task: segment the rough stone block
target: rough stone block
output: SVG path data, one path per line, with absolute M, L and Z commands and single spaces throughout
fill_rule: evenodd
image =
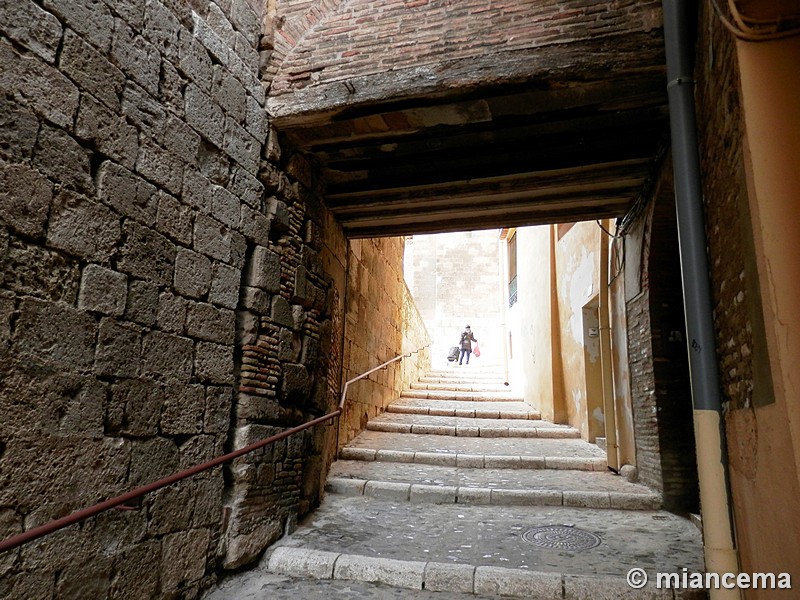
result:
M 258 173 L 258 165 L 261 152 L 261 144 L 246 131 L 242 126 L 238 125 L 234 119 L 226 116 L 223 146 L 223 150 L 243 167 L 254 175 Z
M 238 269 L 219 263 L 214 263 L 212 270 L 212 277 L 211 286 L 208 297 L 209 301 L 215 304 L 231 309 L 235 309 L 238 304 L 241 273 Z
M 92 195 L 95 190 L 90 170 L 90 152 L 81 147 L 70 135 L 58 129 L 43 125 L 39 134 L 33 163 L 36 168 L 63 186 Z
M 144 3 L 139 0 L 103 0 L 111 8 L 114 13 L 118 15 L 133 28 L 138 31 L 142 30 L 144 26 Z
M 124 115 L 130 119 L 132 123 L 142 131 L 159 132 L 163 130 L 165 126 L 167 113 L 161 103 L 154 98 L 140 86 L 131 80 L 127 80 L 122 98 L 122 110 Z
M 86 90 L 115 113 L 120 110 L 120 98 L 125 82 L 125 75 L 94 48 L 85 42 L 71 30 L 67 29 L 64 35 L 64 44 L 60 59 L 60 67 L 62 72 L 78 84 L 82 90 Z
M 247 267 L 245 280 L 249 286 L 254 286 L 271 293 L 277 293 L 280 289 L 281 268 L 279 255 L 261 246 L 256 246 L 254 249 Z
M 79 369 L 90 369 L 94 359 L 94 345 L 96 326 L 94 319 L 85 313 L 65 304 L 43 301 L 27 297 L 21 301 L 12 344 L 12 353 L 28 356 L 34 355 L 39 360 L 51 361 L 57 364 Z
M 492 596 L 505 595 L 526 598 L 535 598 L 543 600 L 555 600 L 561 598 L 561 573 L 543 573 L 496 567 L 480 566 L 476 568 L 475 575 L 474 593 Z
M 282 376 L 280 394 L 283 401 L 289 405 L 298 405 L 302 406 L 308 402 L 311 392 L 312 381 L 307 369 L 304 365 L 291 363 L 282 365 Z
M 238 222 L 238 228 L 247 239 L 252 242 L 261 246 L 265 246 L 269 243 L 270 221 L 268 217 L 256 210 L 251 209 L 248 205 L 242 204 L 240 210 L 240 214 Z
M 145 281 L 133 280 L 129 285 L 125 317 L 130 320 L 143 325 L 150 326 L 155 324 L 158 312 L 158 287 L 154 284 Z
M 425 568 L 425 589 L 432 591 L 444 591 L 459 592 L 471 594 L 474 587 L 474 582 L 475 566 L 464 564 L 453 564 L 432 562 L 428 562 Z
M 376 457 L 376 450 L 365 448 L 358 448 L 344 447 L 339 452 L 340 459 L 345 460 L 353 460 L 374 461 Z
M 162 235 L 137 223 L 129 221 L 123 225 L 124 242 L 121 248 L 117 263 L 119 270 L 138 278 L 150 280 L 159 285 L 166 286 L 172 283 L 176 249 L 175 245 Z
M 182 193 L 182 200 L 189 205 L 204 215 L 210 215 L 211 211 L 211 182 L 198 171 L 196 167 L 189 166 L 185 169 L 184 176 L 184 185 Z
M 334 566 L 341 554 L 331 552 L 301 548 L 292 548 L 283 546 L 275 549 L 269 558 L 268 569 L 272 572 L 280 573 L 296 577 L 310 577 L 316 579 L 332 579 Z
M 41 115 L 57 125 L 67 128 L 72 126 L 78 105 L 79 91 L 75 85 L 55 68 L 32 56 L 21 56 L 6 40 L 0 40 L 0 63 L 4 68 L 2 85 L 16 96 L 21 104 L 31 106 L 37 114 Z
M 95 373 L 100 376 L 133 377 L 138 376 L 141 353 L 141 332 L 139 328 L 133 325 L 120 323 L 111 319 L 105 319 L 100 323 L 95 359 Z
M 125 72 L 127 76 L 139 84 L 154 97 L 158 95 L 160 74 L 161 58 L 157 48 L 132 29 L 121 19 L 115 19 L 115 23 L 111 51 L 111 58 L 117 66 Z
M 179 587 L 187 587 L 201 580 L 205 572 L 206 558 L 210 541 L 210 535 L 208 529 L 196 529 L 166 536 L 163 540 L 163 560 L 161 566 L 161 592 L 167 594 L 177 591 Z
M 177 63 L 179 54 L 179 35 L 182 29 L 179 20 L 160 1 L 150 0 L 145 3 L 144 25 L 143 34 L 158 50 L 164 57 L 173 62 Z
M 185 163 L 194 163 L 196 159 L 201 140 L 200 136 L 190 127 L 183 121 L 170 115 L 167 118 L 166 126 L 163 133 L 163 144 L 165 148 L 177 156 Z M 180 109 L 184 108 L 181 104 Z
M 273 321 L 278 325 L 291 328 L 294 327 L 294 318 L 290 304 L 282 296 L 275 296 L 272 300 L 270 315 Z
M 159 295 L 157 322 L 158 327 L 164 331 L 181 334 L 185 331 L 186 318 L 188 307 L 188 301 L 181 297 L 175 295 L 170 292 L 164 292 Z
M 6 292 L 0 293 L 0 347 L 4 348 L 11 338 L 11 320 L 15 310 L 15 303 L 13 294 Z
M 224 387 L 208 386 L 206 389 L 206 405 L 204 417 L 204 433 L 226 433 L 230 425 L 230 417 L 233 400 L 233 391 L 231 387 Z
M 0 102 L 0 158 L 7 158 L 12 162 L 17 162 L 23 159 L 30 159 L 33 153 L 39 126 L 39 121 L 33 111 L 8 97 L 1 97 Z
M 10 164 L 0 160 L 0 218 L 15 231 L 27 236 L 36 237 L 42 235 L 53 195 L 53 187 L 49 180 L 25 164 Z
M 231 227 L 235 228 L 239 226 L 240 214 L 240 203 L 239 199 L 226 189 L 216 185 L 212 187 L 212 216 L 219 221 Z
M 242 307 L 247 309 L 258 315 L 269 315 L 271 304 L 271 297 L 267 293 L 260 289 L 246 286 L 242 290 L 242 294 L 241 301 Z
M 164 404 L 164 393 L 162 387 L 154 382 L 143 380 L 126 380 L 111 386 L 111 395 L 108 410 L 106 426 L 106 434 L 111 435 L 151 436 L 156 434 L 162 408 Z
M 655 510 L 660 509 L 661 501 L 657 494 L 640 494 L 617 492 L 610 492 L 609 495 L 611 508 L 631 510 Z
M 235 532 L 227 531 L 226 550 L 222 563 L 224 569 L 233 569 L 252 562 L 263 553 L 264 549 L 283 535 L 283 526 L 280 518 L 262 522 L 245 532 Z
M 211 284 L 211 262 L 205 255 L 183 248 L 178 248 L 175 263 L 174 287 L 176 292 L 191 298 L 200 298 L 208 292 Z
M 181 30 L 179 36 L 179 57 L 178 66 L 182 72 L 192 79 L 195 83 L 206 91 L 210 91 L 211 85 L 213 78 L 213 65 L 207 51 L 195 38 L 189 30 Z
M 167 380 L 188 381 L 192 374 L 193 356 L 192 340 L 158 331 L 152 331 L 144 336 L 142 351 L 142 375 Z
M 44 60 L 50 63 L 54 63 L 63 28 L 57 18 L 43 10 L 30 0 L 20 0 L 16 2 L 5 2 L 0 8 L 0 29 L 11 39 L 32 51 Z
M 447 466 L 456 466 L 457 462 L 457 454 L 453 453 L 425 452 L 416 452 L 414 458 L 414 463 Z
M 564 490 L 563 495 L 563 502 L 564 506 L 593 508 L 611 508 L 609 492 L 573 491 Z
M 160 429 L 163 434 L 170 435 L 187 435 L 196 434 L 202 431 L 206 400 L 204 387 L 200 385 L 173 384 L 166 385 L 164 406 L 160 420 Z
M 98 183 L 100 199 L 106 204 L 116 209 L 119 213 L 132 218 L 145 225 L 151 226 L 155 223 L 158 208 L 156 192 L 157 188 L 137 175 L 125 168 L 110 161 L 105 161 L 98 170 Z
M 138 133 L 135 127 L 127 123 L 125 118 L 113 112 L 89 95 L 84 93 L 81 97 L 75 128 L 76 137 L 91 142 L 99 151 L 113 159 L 129 169 L 133 169 L 138 153 Z
M 221 108 L 204 92 L 195 84 L 189 84 L 185 92 L 185 99 L 184 110 L 188 124 L 209 141 L 222 149 L 225 131 L 224 127 L 224 114 Z
M 410 492 L 410 502 L 415 503 L 455 504 L 457 495 L 457 487 L 453 486 L 442 486 L 434 485 L 412 484 Z
M 192 519 L 192 515 L 195 505 L 194 489 L 193 482 L 182 481 L 154 492 L 147 497 L 148 509 L 147 533 L 151 536 L 160 536 L 178 531 L 189 529 Z
M 334 570 L 334 579 L 352 580 L 379 583 L 405 588 L 416 589 L 422 589 L 424 578 L 425 562 L 413 561 L 405 561 L 382 558 L 375 558 L 357 555 L 341 555 L 336 562 Z
M 227 309 L 219 308 L 207 303 L 191 303 L 188 310 L 186 327 L 188 335 L 195 338 L 218 343 L 232 345 L 235 338 L 235 315 L 233 311 Z
M 183 76 L 170 62 L 163 60 L 161 64 L 161 75 L 159 91 L 159 99 L 167 111 L 180 117 L 184 118 L 184 100 L 183 91 L 189 80 Z M 200 136 L 182 120 L 172 120 L 178 127 L 169 127 L 164 130 L 161 142 L 167 149 L 188 164 L 194 164 L 196 160 L 196 152 L 202 140 Z M 181 137 L 180 130 L 184 130 L 188 133 L 185 138 Z M 194 154 L 188 154 L 192 146 Z
M 178 447 L 174 441 L 160 437 L 156 437 L 146 440 L 133 440 L 131 444 L 131 453 L 129 477 L 129 485 L 137 486 L 152 482 L 178 471 L 180 465 Z
M 184 163 L 174 154 L 154 144 L 143 144 L 140 149 L 135 169 L 143 176 L 176 195 L 181 193 L 183 182 Z
M 489 488 L 474 488 L 459 486 L 457 494 L 457 502 L 460 504 L 469 504 L 486 505 L 491 504 L 491 498 L 492 490 Z
M 230 116 L 236 123 L 240 124 L 245 121 L 247 106 L 246 100 L 247 96 L 244 88 L 221 64 L 214 67 L 214 74 L 211 94 L 214 101 L 222 107 L 226 114 Z
M 67 25 L 89 41 L 96 47 L 105 52 L 109 49 L 114 25 L 113 18 L 107 6 L 99 0 L 44 0 L 43 4 L 45 9 L 55 14 Z
M 156 220 L 156 227 L 158 231 L 169 237 L 179 243 L 190 247 L 192 242 L 193 222 L 193 213 L 190 207 L 180 203 L 176 198 L 164 192 L 157 192 L 158 204 L 158 210 Z
M 219 384 L 227 384 L 232 385 L 234 381 L 234 369 L 233 346 L 228 346 L 205 342 L 198 342 L 195 354 L 195 373 L 198 379 L 204 382 Z
M 325 491 L 329 493 L 350 496 L 360 496 L 364 494 L 364 490 L 367 480 L 342 478 L 328 478 L 325 485 Z
M 78 299 L 78 307 L 83 310 L 98 312 L 108 315 L 119 316 L 123 314 L 125 310 L 127 294 L 127 277 L 123 274 L 95 264 L 91 264 L 86 266 L 83 272 Z
M 204 215 L 198 215 L 195 220 L 194 231 L 194 249 L 212 258 L 229 263 L 231 260 L 231 232 L 226 226 L 211 218 Z

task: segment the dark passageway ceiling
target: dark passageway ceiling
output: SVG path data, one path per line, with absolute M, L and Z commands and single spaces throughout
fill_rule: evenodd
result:
M 305 153 L 318 165 L 326 186 L 326 202 L 352 238 L 537 224 L 623 216 L 642 189 L 668 128 L 661 31 L 604 38 L 594 42 L 554 45 L 476 60 L 444 62 L 423 68 L 368 75 L 309 87 L 269 100 L 268 106 L 285 148 Z

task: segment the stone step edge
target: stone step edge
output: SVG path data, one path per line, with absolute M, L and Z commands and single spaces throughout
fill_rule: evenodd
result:
M 367 430 L 392 433 L 438 435 L 456 437 L 510 438 L 574 439 L 579 438 L 581 433 L 576 429 L 572 428 L 540 427 L 498 427 L 464 426 L 430 425 L 371 421 L 366 426 Z
M 365 496 L 381 500 L 417 503 L 520 506 L 560 506 L 578 508 L 630 510 L 650 511 L 661 509 L 661 497 L 654 493 L 603 492 L 593 491 L 496 488 L 485 488 L 465 486 L 449 486 L 330 477 L 326 482 L 325 491 L 333 494 L 347 496 Z
M 488 410 L 444 408 L 398 404 L 394 403 L 388 406 L 386 410 L 388 412 L 403 414 L 411 414 L 435 416 L 451 416 L 467 418 L 504 419 L 541 420 L 541 414 L 537 411 L 522 412 L 518 411 Z
M 290 576 L 317 579 L 358 581 L 382 584 L 407 589 L 475 594 L 490 596 L 503 596 L 542 600 L 596 600 L 598 590 L 603 590 L 603 597 L 624 598 L 628 600 L 675 599 L 678 592 L 671 590 L 657 590 L 652 579 L 644 589 L 636 590 L 628 586 L 625 575 L 581 575 L 552 572 L 540 572 L 492 566 L 478 566 L 461 563 L 442 563 L 391 559 L 286 546 L 278 546 L 271 550 L 266 565 L 268 571 Z
M 465 382 L 417 382 L 411 384 L 408 389 L 418 391 L 450 391 L 468 393 L 466 392 L 479 393 L 488 393 L 493 394 L 510 393 L 509 388 L 500 384 L 480 384 Z
M 417 390 L 407 389 L 401 392 L 400 397 L 405 398 L 429 400 L 444 400 L 468 402 L 495 402 L 499 403 L 508 402 L 524 402 L 523 396 L 509 394 L 501 392 L 491 393 L 468 392 L 433 390 Z
M 346 460 L 410 463 L 471 468 L 504 468 L 541 470 L 546 469 L 561 470 L 605 471 L 607 467 L 607 459 L 602 457 L 557 457 L 506 455 L 483 455 L 477 454 L 392 450 L 345 447 L 339 451 L 339 459 Z

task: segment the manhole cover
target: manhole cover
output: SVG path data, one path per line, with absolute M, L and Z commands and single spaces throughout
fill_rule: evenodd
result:
M 599 545 L 602 540 L 597 535 L 572 527 L 560 526 L 546 526 L 536 527 L 525 531 L 522 535 L 523 540 L 529 543 L 542 548 L 577 551 L 590 549 Z

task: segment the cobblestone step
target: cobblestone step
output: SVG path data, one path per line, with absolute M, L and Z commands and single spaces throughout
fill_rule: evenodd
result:
M 579 435 L 576 429 L 567 425 L 554 424 L 548 421 L 538 420 L 534 423 L 530 423 L 527 419 L 505 418 L 488 419 L 469 417 L 443 416 L 416 414 L 394 413 L 386 412 L 371 420 L 371 422 L 380 423 L 391 423 L 417 425 L 436 425 L 466 427 L 499 427 L 528 428 L 533 427 L 541 429 L 545 428 L 556 431 L 562 431 Z
M 342 496 L 331 494 L 301 527 L 266 554 L 262 565 L 273 573 L 335 581 L 362 581 L 416 590 L 512 597 L 542 600 L 658 599 L 691 598 L 681 591 L 677 597 L 672 590 L 657 590 L 652 585 L 636 591 L 626 583 L 626 575 L 632 568 L 644 568 L 654 581 L 654 572 L 703 571 L 701 535 L 689 521 L 667 512 L 577 508 L 558 506 L 452 505 L 389 501 L 363 496 Z M 552 537 L 545 532 L 558 528 Z
M 400 398 L 440 400 L 480 402 L 523 402 L 522 396 L 508 392 L 457 391 L 451 390 L 438 390 L 408 389 L 401 393 Z
M 567 428 L 499 425 L 497 424 L 508 422 L 508 420 L 483 420 L 488 422 L 483 426 L 477 425 L 455 424 L 451 425 L 416 423 L 406 423 L 375 419 L 367 424 L 367 430 L 395 433 L 407 433 L 464 437 L 511 437 L 561 439 L 572 439 L 580 437 L 579 432 L 573 428 Z M 463 419 L 474 423 L 481 421 L 478 419 Z M 518 423 L 525 423 L 525 421 L 511 421 Z
M 606 458 L 589 458 L 554 456 L 516 455 L 486 455 L 478 454 L 388 450 L 369 448 L 356 448 L 344 447 L 339 453 L 339 459 L 387 462 L 396 462 L 477 468 L 546 469 L 561 469 L 595 471 L 607 470 Z
M 387 412 L 394 413 L 440 416 L 451 416 L 469 418 L 492 419 L 510 419 L 537 420 L 541 419 L 540 413 L 524 402 L 483 402 L 438 400 L 434 402 L 425 399 L 403 398 L 387 406 Z

